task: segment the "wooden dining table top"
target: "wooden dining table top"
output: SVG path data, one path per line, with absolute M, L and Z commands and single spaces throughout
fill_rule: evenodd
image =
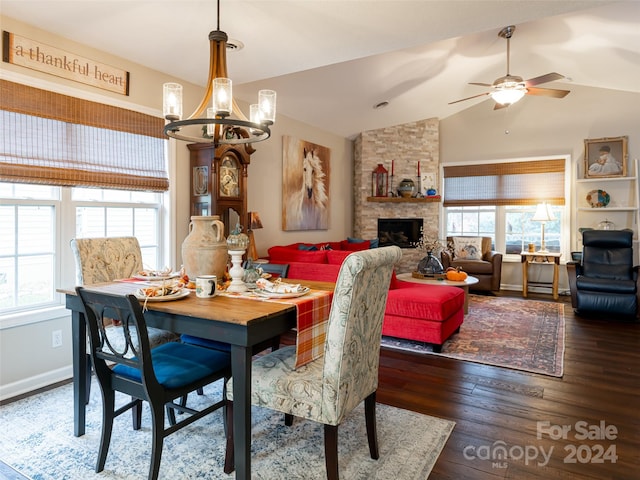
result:
M 249 298 L 245 296 L 217 295 L 211 298 L 199 298 L 192 292 L 188 296 L 171 301 L 149 301 L 146 305 L 147 309 L 154 311 L 213 320 L 242 325 L 247 325 L 252 322 L 296 308 L 295 304 L 278 301 L 270 301 L 258 298 Z M 115 281 L 106 283 L 87 285 L 83 288 L 109 293 L 124 295 L 133 293 L 141 287 L 141 283 L 126 281 Z M 332 291 L 336 285 L 332 282 L 314 281 L 290 279 L 286 278 L 286 283 L 299 284 L 314 290 Z M 59 293 L 75 295 L 75 289 L 58 289 Z

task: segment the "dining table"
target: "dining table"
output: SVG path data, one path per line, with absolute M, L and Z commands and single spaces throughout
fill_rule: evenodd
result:
M 192 291 L 188 296 L 172 301 L 150 301 L 146 303 L 144 317 L 148 325 L 180 334 L 187 334 L 215 340 L 230 344 L 234 402 L 233 419 L 235 462 L 235 474 L 237 479 L 251 479 L 251 364 L 253 347 L 297 327 L 299 305 L 293 302 L 254 298 L 243 295 L 219 295 L 209 298 L 199 298 Z M 74 436 L 82 436 L 85 432 L 88 361 L 87 363 L 87 333 L 82 304 L 74 289 L 62 289 L 57 290 L 65 295 L 66 308 L 71 311 L 73 356 L 73 370 Z M 115 294 L 134 294 L 140 287 L 139 282 L 115 281 L 102 284 L 88 285 L 84 288 Z M 336 284 L 327 282 L 287 279 L 287 283 L 298 284 L 309 288 L 311 293 L 332 292 Z

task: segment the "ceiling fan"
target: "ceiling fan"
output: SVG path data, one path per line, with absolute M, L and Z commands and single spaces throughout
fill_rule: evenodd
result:
M 521 76 L 510 75 L 510 40 L 516 27 L 514 26 L 507 26 L 500 31 L 498 36 L 507 39 L 507 74 L 495 80 L 492 84 L 471 82 L 470 85 L 476 85 L 488 87 L 492 87 L 491 91 L 454 101 L 448 104 L 452 104 L 483 96 L 488 95 L 496 102 L 494 109 L 504 108 L 518 101 L 525 95 L 545 96 L 555 98 L 562 98 L 569 94 L 570 90 L 564 90 L 535 87 L 537 85 L 565 78 L 563 75 L 556 73 L 550 73 L 527 80 L 523 80 Z

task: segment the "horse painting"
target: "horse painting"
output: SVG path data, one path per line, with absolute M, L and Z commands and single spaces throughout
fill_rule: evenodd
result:
M 330 149 L 284 136 L 283 172 L 283 230 L 319 230 L 328 229 L 329 207 L 328 189 L 329 185 L 329 163 Z

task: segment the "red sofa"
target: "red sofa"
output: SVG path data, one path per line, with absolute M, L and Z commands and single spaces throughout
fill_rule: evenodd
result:
M 457 332 L 463 321 L 464 292 L 460 288 L 431 285 L 423 285 L 399 280 L 393 275 L 390 285 L 382 333 L 385 336 L 401 338 L 433 344 L 434 351 L 439 352 L 442 345 L 453 333 Z M 367 241 L 355 243 L 344 240 L 340 242 L 330 242 L 318 244 L 297 243 L 289 245 L 271 247 L 268 251 L 270 263 L 289 263 L 288 278 L 301 280 L 336 281 L 341 264 L 346 256 L 355 251 L 369 248 L 371 243 Z

